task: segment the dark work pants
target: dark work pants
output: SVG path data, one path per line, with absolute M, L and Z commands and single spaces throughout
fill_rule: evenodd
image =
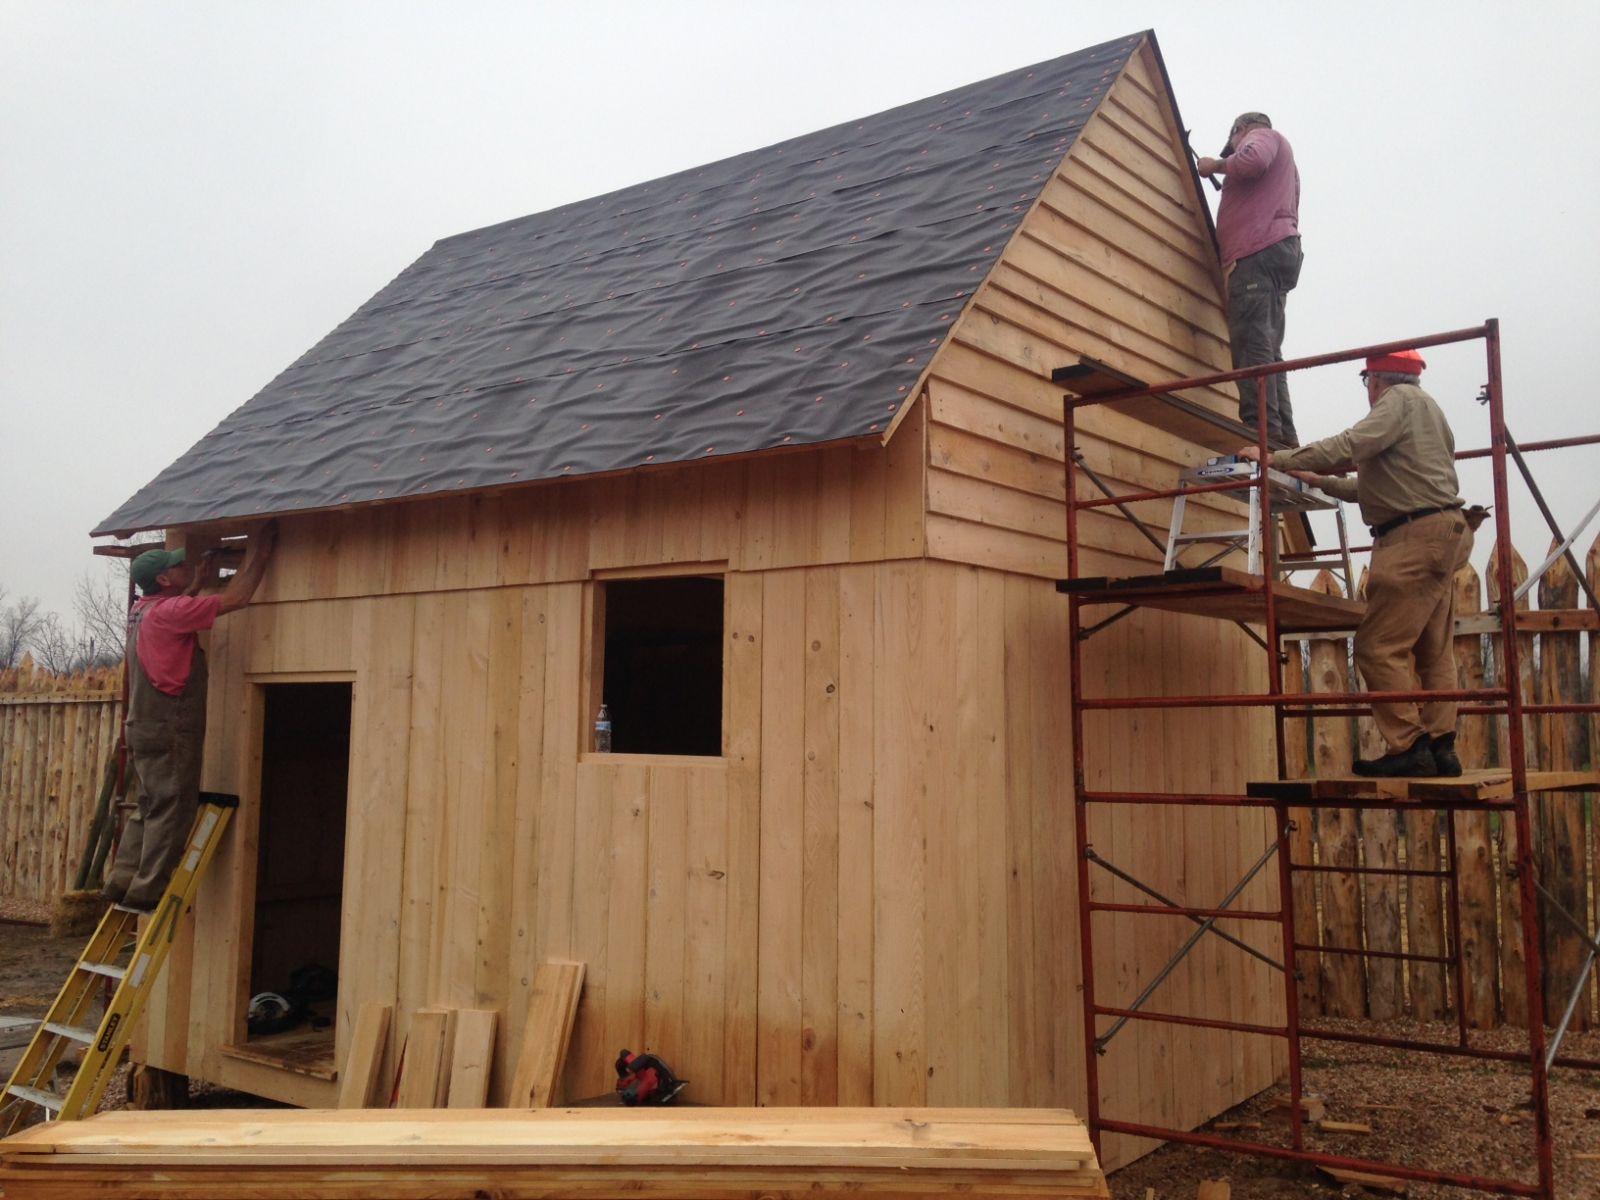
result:
M 1303 259 L 1300 236 L 1293 236 L 1237 261 L 1227 284 L 1227 317 L 1234 368 L 1282 361 L 1287 293 L 1297 285 Z M 1267 377 L 1267 419 L 1269 439 L 1293 447 L 1299 444 L 1293 420 L 1287 375 Z M 1257 380 L 1240 380 L 1240 421 L 1254 432 L 1258 421 Z

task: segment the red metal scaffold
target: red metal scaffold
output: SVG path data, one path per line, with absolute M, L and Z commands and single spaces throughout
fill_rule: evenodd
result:
M 1098 366 L 1060 369 L 1054 377 L 1066 386 L 1086 372 L 1097 377 L 1064 400 L 1068 578 L 1057 586 L 1069 599 L 1071 722 L 1077 846 L 1080 944 L 1089 1125 L 1098 1151 L 1104 1132 L 1116 1132 L 1500 1194 L 1555 1200 L 1549 1067 L 1600 1069 L 1600 1061 L 1559 1056 L 1560 1042 L 1600 946 L 1579 917 L 1566 913 L 1535 876 L 1524 715 L 1600 712 L 1600 704 L 1524 703 L 1520 689 L 1507 462 L 1514 461 L 1561 546 L 1545 565 L 1566 553 L 1577 534 L 1562 535 L 1522 458 L 1523 452 L 1600 444 L 1600 434 L 1518 446 L 1505 428 L 1498 321 L 1476 327 L 1143 387 Z M 1457 453 L 1457 459 L 1491 458 L 1499 622 L 1505 668 L 1494 687 L 1379 693 L 1285 693 L 1283 684 L 1279 573 L 1327 556 L 1315 552 L 1278 556 L 1267 471 L 1245 481 L 1117 494 L 1083 462 L 1077 450 L 1078 409 L 1158 397 L 1184 406 L 1172 393 L 1243 380 L 1257 381 L 1257 447 L 1267 453 L 1266 386 L 1270 375 L 1366 358 L 1371 355 L 1481 340 L 1486 344 L 1489 447 Z M 1084 712 L 1102 710 L 1269 707 L 1274 711 L 1278 777 L 1287 775 L 1285 724 L 1288 719 L 1368 714 L 1373 700 L 1402 701 L 1455 698 L 1464 714 L 1504 715 L 1507 722 L 1511 795 L 1506 799 L 1400 801 L 1382 797 L 1323 799 L 1256 792 L 1248 794 L 1092 790 L 1087 784 Z M 1257 488 L 1267 559 L 1248 599 L 1259 606 L 1267 666 L 1267 693 L 1241 695 L 1090 697 L 1083 692 L 1083 639 L 1140 604 L 1182 607 L 1160 593 L 1163 579 L 1173 583 L 1195 571 L 1129 581 L 1120 589 L 1080 577 L 1078 516 L 1081 510 L 1116 508 L 1154 540 L 1128 505 L 1206 491 L 1235 491 Z M 1528 1065 L 1538 1174 L 1534 1183 L 1319 1152 L 1305 1147 L 1302 1107 L 1302 1039 L 1342 1041 Z M 1130 1019 L 1278 1037 L 1287 1041 L 1290 1145 L 1282 1146 L 1116 1119 L 1102 1113 L 1097 1055 L 1117 1029 Z M 1454 812 L 1494 810 L 1514 822 L 1529 1030 L 1526 1054 L 1471 1045 L 1466 1019 Z M 1088 841 L 1090 805 L 1258 806 L 1272 810 L 1277 838 L 1228 896 L 1213 908 L 1181 906 L 1098 856 Z M 1449 968 L 1458 1027 L 1456 1043 L 1438 1043 L 1305 1026 L 1300 1019 L 1295 965 L 1296 951 L 1341 953 L 1435 963 Z M 1447 886 L 1450 945 L 1447 955 L 1419 955 L 1298 943 L 1291 881 L 1296 870 L 1435 877 Z M 1281 1027 L 1201 1015 L 1148 1011 L 1143 1002 L 1208 932 L 1262 959 L 1265 955 L 1214 925 L 1222 919 L 1276 923 L 1282 933 L 1285 1024 Z M 1447 814 L 1444 869 L 1320 866 L 1292 861 L 1290 808 L 1429 809 Z M 1102 1004 L 1095 993 L 1093 914 L 1129 912 L 1184 917 L 1199 927 L 1143 993 L 1124 1008 Z M 1589 955 L 1553 1040 L 1546 1037 L 1540 895 L 1555 915 L 1576 926 Z M 1092 899 L 1089 866 L 1099 866 L 1153 898 L 1153 904 L 1115 904 Z M 1280 905 L 1259 912 L 1229 907 L 1275 856 Z M 1093 603 L 1130 606 L 1085 631 L 1080 610 Z M 1079 498 L 1079 477 L 1088 478 L 1103 495 Z M 1102 1018 L 1116 1022 L 1101 1034 Z

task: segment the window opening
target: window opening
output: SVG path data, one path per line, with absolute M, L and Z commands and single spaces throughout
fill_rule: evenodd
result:
M 604 704 L 611 724 L 611 751 L 618 753 L 714 756 L 722 753 L 724 579 L 697 576 L 608 581 L 601 585 L 598 609 L 603 628 L 603 689 L 595 705 Z

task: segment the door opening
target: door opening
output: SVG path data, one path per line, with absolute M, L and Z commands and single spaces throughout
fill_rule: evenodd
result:
M 288 1066 L 314 1067 L 332 1059 L 336 1008 L 348 788 L 352 686 L 349 682 L 265 684 L 258 839 L 249 985 L 248 1046 Z

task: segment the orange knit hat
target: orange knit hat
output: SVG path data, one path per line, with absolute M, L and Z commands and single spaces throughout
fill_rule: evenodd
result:
M 1371 356 L 1366 361 L 1366 371 L 1372 371 L 1408 375 L 1420 375 L 1427 365 L 1417 350 L 1403 350 L 1387 354 Z

